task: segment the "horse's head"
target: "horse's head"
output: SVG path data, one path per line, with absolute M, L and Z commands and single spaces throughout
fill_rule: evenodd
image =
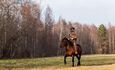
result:
M 65 36 L 61 41 L 60 46 L 60 48 L 63 48 L 67 46 L 68 44 L 68 40 Z

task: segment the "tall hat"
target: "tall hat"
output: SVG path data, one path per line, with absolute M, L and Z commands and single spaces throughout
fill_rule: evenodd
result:
M 75 31 L 75 29 L 76 28 L 72 27 L 70 29 L 71 32 Z

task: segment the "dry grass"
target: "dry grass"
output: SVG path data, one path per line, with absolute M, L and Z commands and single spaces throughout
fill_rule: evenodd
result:
M 54 67 L 50 66 L 52 67 L 39 68 L 29 68 L 31 69 L 27 68 L 20 68 L 15 70 L 115 70 L 115 64 L 109 64 L 111 65 L 107 65 L 93 66 L 86 66 L 72 67 L 62 67 L 56 68 L 58 67 Z
M 64 68 L 56 69 L 57 70 L 115 70 L 115 64 L 111 64 L 113 65 L 107 65 L 95 66 L 83 66 L 77 67 L 73 68 L 75 67 Z M 46 70 L 45 68 L 44 70 Z M 49 68 L 49 70 L 50 70 L 50 69 Z M 52 68 L 52 70 L 53 70 L 53 69 Z
M 63 59 L 62 55 L 61 57 L 51 57 L 45 58 L 29 59 L 20 59 L 4 60 L 0 60 L 0 70 L 115 70 L 115 56 L 114 54 L 112 55 L 83 55 L 81 61 L 81 66 L 77 66 L 76 67 L 77 63 L 76 64 L 77 60 L 75 60 L 75 67 L 72 67 L 71 64 L 71 58 L 67 58 L 67 65 L 64 65 L 63 63 Z

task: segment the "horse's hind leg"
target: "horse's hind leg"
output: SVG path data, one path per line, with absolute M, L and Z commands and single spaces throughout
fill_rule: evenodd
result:
M 81 55 L 76 55 L 76 56 L 78 60 L 78 61 L 77 65 L 80 66 L 80 63 Z
M 74 54 L 72 57 L 72 65 L 74 68 Z
M 64 55 L 64 64 L 67 64 L 66 59 L 66 57 L 68 56 Z

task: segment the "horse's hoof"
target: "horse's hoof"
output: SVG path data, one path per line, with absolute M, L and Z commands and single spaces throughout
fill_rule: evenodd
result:
M 80 66 L 80 64 L 77 64 L 77 66 Z
M 71 66 L 74 67 L 74 64 Z
M 63 63 L 66 65 L 68 63 Z

